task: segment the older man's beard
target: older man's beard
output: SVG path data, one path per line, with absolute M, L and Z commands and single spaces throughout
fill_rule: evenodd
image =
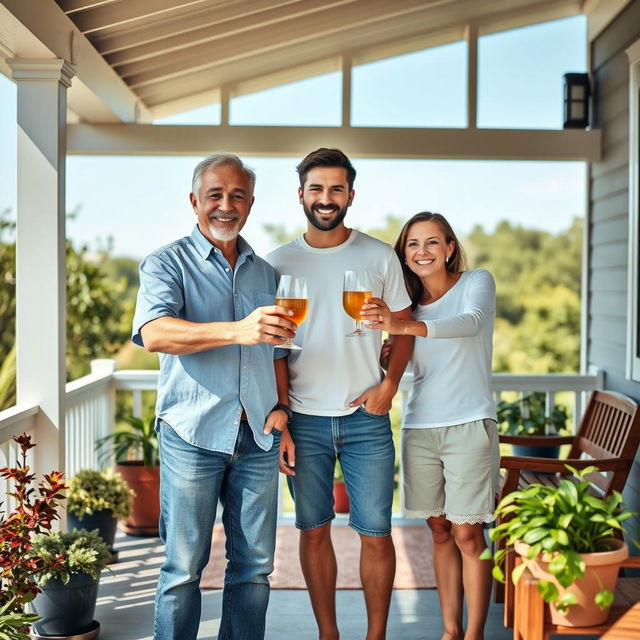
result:
M 341 224 L 345 217 L 348 209 L 348 205 L 341 210 L 337 205 L 331 205 L 313 204 L 310 210 L 306 205 L 303 204 L 303 210 L 309 222 L 317 229 L 323 231 L 329 231 L 334 229 Z M 338 212 L 335 217 L 326 222 L 319 219 L 314 211 L 316 208 L 331 209 Z
M 223 242 L 230 241 L 236 239 L 240 231 L 240 218 L 235 214 L 228 214 L 223 217 L 234 219 L 228 222 L 224 222 L 216 221 L 214 217 L 218 216 L 222 217 L 220 213 L 217 211 L 208 216 L 209 220 L 208 228 L 209 232 L 214 239 Z

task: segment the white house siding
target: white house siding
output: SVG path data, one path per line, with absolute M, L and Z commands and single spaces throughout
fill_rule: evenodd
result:
M 605 387 L 640 400 L 640 383 L 626 379 L 627 349 L 627 283 L 629 204 L 628 200 L 629 168 L 629 62 L 624 50 L 640 38 L 640 0 L 632 0 L 623 10 L 591 44 L 591 73 L 594 86 L 594 127 L 602 129 L 602 161 L 591 165 L 590 173 L 589 252 L 588 296 L 587 361 L 588 367 L 596 367 L 605 371 Z M 640 456 L 636 456 L 625 491 L 625 498 L 630 508 L 640 512 Z

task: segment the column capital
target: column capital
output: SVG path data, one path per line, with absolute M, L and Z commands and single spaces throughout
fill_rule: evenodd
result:
M 12 72 L 12 78 L 17 81 L 57 81 L 67 88 L 71 87 L 71 81 L 75 74 L 75 69 L 66 60 L 58 58 L 17 58 L 8 58 L 6 61 Z

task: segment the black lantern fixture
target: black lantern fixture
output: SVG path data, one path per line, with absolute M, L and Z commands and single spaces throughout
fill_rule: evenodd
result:
M 576 128 L 585 129 L 589 124 L 589 106 L 590 88 L 589 77 L 587 73 L 565 73 L 564 78 L 564 128 Z

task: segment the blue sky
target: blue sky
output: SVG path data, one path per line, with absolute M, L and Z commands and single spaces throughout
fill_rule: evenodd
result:
M 353 159 L 357 170 L 356 197 L 347 218 L 348 224 L 363 229 L 380 226 L 388 213 L 405 218 L 424 209 L 442 212 L 463 236 L 477 223 L 490 231 L 499 220 L 507 219 L 525 226 L 557 231 L 568 227 L 573 216 L 584 215 L 586 187 L 585 163 L 577 163 Z M 67 210 L 79 209 L 79 215 L 68 223 L 68 236 L 93 246 L 111 236 L 115 254 L 138 257 L 189 232 L 195 221 L 188 199 L 192 168 L 200 158 L 70 156 L 67 161 Z M 586 20 L 579 16 L 480 38 L 479 47 L 478 127 L 559 129 L 562 125 L 562 74 L 569 71 L 586 71 Z M 355 126 L 423 126 L 460 127 L 466 125 L 466 44 L 456 43 L 354 68 L 352 122 Z M 233 99 L 229 115 L 231 124 L 298 124 L 328 126 L 340 124 L 340 77 L 335 73 Z M 304 225 L 304 216 L 297 201 L 295 165 L 301 158 L 244 158 L 257 171 L 256 203 L 243 233 L 260 254 L 274 248 L 261 227 L 268 222 L 284 224 L 290 230 Z M 15 86 L 0 75 L 0 209 L 15 208 Z M 219 123 L 219 104 L 165 119 L 163 123 Z

